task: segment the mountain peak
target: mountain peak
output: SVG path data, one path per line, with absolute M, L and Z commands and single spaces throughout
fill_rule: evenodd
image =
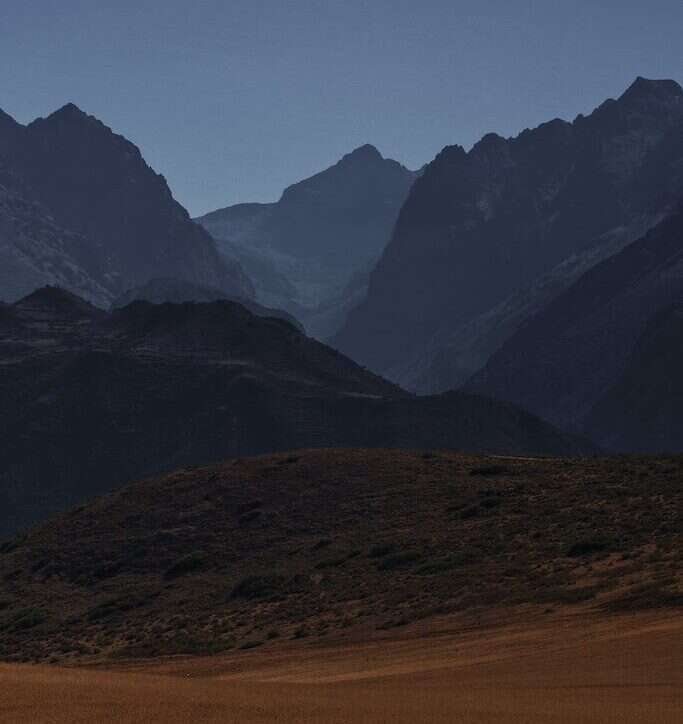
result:
M 60 287 L 47 285 L 36 290 L 14 304 L 15 308 L 26 311 L 47 310 L 63 313 L 70 313 L 77 316 L 89 318 L 101 315 L 103 312 L 80 297 Z
M 71 101 L 49 115 L 46 120 L 51 121 L 59 121 L 71 123 L 88 123 L 101 124 L 101 122 L 93 116 L 88 114 Z
M 383 157 L 376 147 L 370 144 L 364 144 L 343 157 L 343 160 L 365 161 L 370 160 L 383 160 Z
M 638 76 L 620 98 L 621 101 L 628 100 L 656 99 L 660 100 L 675 99 L 683 98 L 683 89 L 676 81 L 669 79 L 654 80 Z
M 63 116 L 84 117 L 86 116 L 85 112 L 81 110 L 78 106 L 71 102 L 69 102 L 59 109 L 50 115 L 57 116 Z

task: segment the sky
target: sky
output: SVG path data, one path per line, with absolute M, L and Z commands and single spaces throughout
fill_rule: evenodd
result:
M 176 198 L 194 215 L 242 201 L 275 201 L 286 186 L 321 170 L 363 143 L 375 144 L 383 154 L 416 169 L 432 159 L 444 145 L 459 143 L 467 148 L 488 131 L 508 136 L 555 117 L 570 119 L 619 94 L 638 76 L 683 80 L 683 2 L 665 0 L 601 0 L 562 2 L 551 0 L 333 0 L 116 0 L 0 0 L 0 107 L 23 124 L 73 102 L 137 144 L 150 165 L 165 175 Z

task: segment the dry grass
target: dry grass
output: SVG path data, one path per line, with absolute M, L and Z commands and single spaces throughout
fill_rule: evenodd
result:
M 510 624 L 491 632 L 450 633 L 433 629 L 429 636 L 314 650 L 303 648 L 280 653 L 254 652 L 240 657 L 168 662 L 137 671 L 101 671 L 8 665 L 0 666 L 0 721 L 9 724 L 186 724 L 192 722 L 231 724 L 387 724 L 501 724 L 677 724 L 683 711 L 683 618 L 658 614 L 606 616 L 559 616 L 546 624 Z

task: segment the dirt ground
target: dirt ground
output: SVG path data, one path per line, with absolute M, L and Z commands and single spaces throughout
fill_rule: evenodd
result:
M 112 670 L 0 665 L 0 721 L 7 724 L 182 723 L 195 722 L 309 724 L 383 724 L 524 723 L 672 724 L 683 721 L 683 615 L 677 611 L 612 616 L 563 614 L 529 626 L 518 620 L 492 629 L 451 630 L 434 628 L 404 638 L 329 648 L 306 646 L 273 652 L 257 651 L 207 659 L 168 659 L 134 668 Z

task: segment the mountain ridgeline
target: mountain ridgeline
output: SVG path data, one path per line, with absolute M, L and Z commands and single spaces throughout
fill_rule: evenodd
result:
M 257 297 L 261 303 L 286 309 L 294 314 L 316 335 L 323 338 L 339 327 L 351 301 L 360 301 L 353 279 L 362 274 L 362 293 L 367 282 L 367 275 L 389 240 L 400 209 L 418 173 L 410 171 L 397 162 L 383 157 L 374 146 L 365 145 L 344 156 L 338 163 L 309 178 L 286 188 L 278 202 L 269 204 L 240 204 L 215 211 L 197 219 L 215 238 L 220 249 L 231 258 L 238 258 L 255 284 Z
M 220 288 L 225 294 L 253 297 L 253 287 L 236 260 L 220 255 L 211 236 L 191 220 L 186 210 L 174 200 L 165 180 L 146 164 L 137 147 L 70 103 L 53 114 L 22 126 L 5 114 L 0 117 L 0 261 L 0 298 L 12 302 L 45 283 L 63 286 L 101 306 L 107 306 L 116 296 L 155 277 L 172 277 Z
M 371 275 L 366 299 L 353 311 L 332 344 L 373 370 L 420 391 L 437 391 L 462 384 L 524 323 L 598 263 L 625 247 L 671 213 L 683 191 L 683 90 L 674 81 L 651 81 L 640 78 L 618 100 L 608 100 L 588 116 L 579 116 L 571 123 L 556 119 L 508 140 L 489 133 L 468 152 L 456 145 L 444 149 L 417 179 L 400 213 L 393 236 Z
M 618 450 L 683 451 L 683 411 L 674 391 L 680 388 L 681 372 L 672 361 L 681 348 L 673 333 L 663 331 L 676 329 L 677 315 L 670 309 L 683 299 L 683 199 L 679 209 L 640 240 L 596 266 L 533 318 L 506 342 L 483 369 L 466 385 L 466 389 L 512 401 L 562 426 L 588 430 L 607 447 Z M 655 347 L 661 357 L 659 368 L 652 357 Z
M 46 287 L 14 304 L 0 308 L 0 533 L 19 529 L 49 514 L 152 472 L 258 453 L 301 448 L 350 447 L 450 448 L 517 454 L 590 454 L 595 450 L 589 443 L 561 432 L 509 404 L 460 393 L 418 399 L 355 364 L 343 355 L 308 337 L 283 319 L 256 316 L 243 306 L 231 301 L 158 305 L 139 301 L 108 313 L 63 290 Z

